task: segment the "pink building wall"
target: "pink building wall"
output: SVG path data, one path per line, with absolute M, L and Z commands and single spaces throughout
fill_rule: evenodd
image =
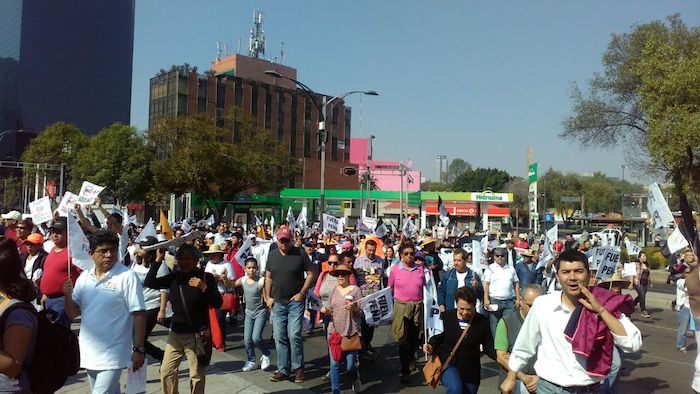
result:
M 352 138 L 350 145 L 350 163 L 359 165 L 359 174 L 364 174 L 369 168 L 370 172 L 375 180 L 378 190 L 397 191 L 401 190 L 401 179 L 398 161 L 382 161 L 374 160 L 369 162 L 368 158 L 369 144 L 369 140 L 365 138 Z M 420 171 L 408 170 L 404 179 L 404 191 L 416 192 L 420 190 L 420 183 L 421 175 Z M 412 162 L 408 161 L 403 164 L 408 168 L 412 168 Z M 408 182 L 410 178 L 413 182 Z

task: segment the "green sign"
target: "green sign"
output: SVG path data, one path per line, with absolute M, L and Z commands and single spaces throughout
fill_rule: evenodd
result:
M 485 194 L 475 193 L 473 198 L 477 201 L 507 201 L 504 197 L 503 195 L 497 194 Z
M 537 169 L 538 165 L 537 163 L 533 163 L 528 166 L 528 177 L 529 183 L 533 183 L 537 181 Z

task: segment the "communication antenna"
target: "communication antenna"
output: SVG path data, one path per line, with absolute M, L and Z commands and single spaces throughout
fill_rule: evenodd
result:
M 218 40 L 216 44 L 217 48 L 217 52 L 216 61 L 220 61 L 221 59 L 221 55 L 222 51 L 221 48 L 221 44 Z
M 254 19 L 253 17 L 254 27 L 250 30 L 249 45 L 249 56 L 256 58 L 259 58 L 265 54 L 265 42 L 264 31 L 262 27 L 263 21 L 263 13 L 258 10 L 254 10 Z
M 284 44 L 284 40 L 281 44 L 280 54 L 281 64 L 284 65 L 285 63 L 285 59 Z

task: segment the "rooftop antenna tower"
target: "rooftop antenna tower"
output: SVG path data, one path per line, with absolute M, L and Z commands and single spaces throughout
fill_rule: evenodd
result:
M 221 44 L 218 40 L 216 44 L 217 48 L 217 52 L 216 61 L 220 61 L 221 59 L 221 52 L 222 54 Z
M 284 46 L 284 42 L 282 42 L 281 45 L 280 54 L 281 64 L 284 65 L 285 63 L 285 57 Z
M 256 58 L 259 58 L 265 54 L 265 42 L 264 31 L 262 27 L 263 21 L 263 13 L 258 10 L 254 10 L 254 27 L 250 30 L 249 45 L 249 56 Z

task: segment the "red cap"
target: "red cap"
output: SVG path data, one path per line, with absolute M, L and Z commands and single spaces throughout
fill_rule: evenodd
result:
M 281 226 L 276 232 L 276 236 L 278 240 L 285 239 L 291 240 L 291 232 L 289 228 L 285 226 Z

